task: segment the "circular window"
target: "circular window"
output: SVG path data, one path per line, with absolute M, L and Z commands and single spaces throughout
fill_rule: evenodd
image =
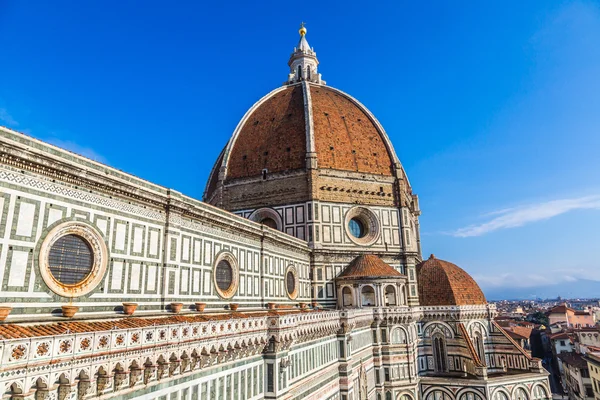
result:
M 93 227 L 81 221 L 69 221 L 57 225 L 48 232 L 40 246 L 39 255 L 39 265 L 40 275 L 49 288 L 57 294 L 66 297 L 78 297 L 91 292 L 103 279 L 107 270 L 108 258 L 108 249 L 101 234 Z
M 348 237 L 356 244 L 366 246 L 371 245 L 379 239 L 380 233 L 380 226 L 378 218 L 372 211 L 365 207 L 358 206 L 350 209 L 345 216 L 345 223 Z
M 49 254 L 48 261 L 50 272 L 56 280 L 65 285 L 73 285 L 81 283 L 91 273 L 93 264 L 93 253 L 89 243 L 82 237 L 74 234 L 70 234 L 61 237 L 51 246 Z
M 299 285 L 297 272 L 294 266 L 290 265 L 286 270 L 285 281 L 287 294 L 290 299 L 296 299 L 298 295 L 298 287 Z
M 215 261 L 213 277 L 216 291 L 219 296 L 223 298 L 228 299 L 234 296 L 237 290 L 239 282 L 239 273 L 237 261 L 232 253 L 224 251 L 219 253 Z
M 226 260 L 221 260 L 218 264 L 215 272 L 217 285 L 220 289 L 225 291 L 230 288 L 233 280 L 233 276 L 231 264 Z
M 362 222 L 357 218 L 353 218 L 349 220 L 348 226 L 350 234 L 356 238 L 361 238 L 365 236 L 365 228 Z

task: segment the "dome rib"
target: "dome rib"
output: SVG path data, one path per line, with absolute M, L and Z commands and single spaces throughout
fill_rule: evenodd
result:
M 474 305 L 486 305 L 487 301 L 479 286 L 469 274 L 455 264 L 442 260 L 436 259 L 432 254 L 429 259 L 417 265 L 417 276 L 419 291 L 419 300 L 421 306 Z

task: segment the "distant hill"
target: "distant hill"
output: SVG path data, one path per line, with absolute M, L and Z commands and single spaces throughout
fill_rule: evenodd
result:
M 520 300 L 540 298 L 544 299 L 560 297 L 565 298 L 596 298 L 600 297 L 600 281 L 579 279 L 577 280 L 554 285 L 548 285 L 528 287 L 502 288 L 482 288 L 488 301 L 497 300 Z

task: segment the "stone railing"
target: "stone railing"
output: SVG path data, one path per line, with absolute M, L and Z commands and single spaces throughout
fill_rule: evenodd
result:
M 239 343 L 245 337 L 254 334 L 266 335 L 267 327 L 267 317 L 252 317 L 248 318 L 152 326 L 148 327 L 81 333 L 69 333 L 68 331 L 61 335 L 4 340 L 0 341 L 0 371 L 27 366 L 28 367 L 71 360 L 117 352 L 128 352 L 155 347 L 179 344 L 183 342 L 196 341 L 211 341 L 217 339 L 222 343 L 227 344 L 227 337 L 234 337 Z

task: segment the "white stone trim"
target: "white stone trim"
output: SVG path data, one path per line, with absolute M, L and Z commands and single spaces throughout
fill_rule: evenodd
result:
M 314 130 L 313 110 L 312 101 L 310 90 L 307 82 L 303 80 L 302 85 L 304 98 L 303 105 L 304 103 L 305 116 L 306 138 L 306 153 L 316 153 L 315 147 Z

